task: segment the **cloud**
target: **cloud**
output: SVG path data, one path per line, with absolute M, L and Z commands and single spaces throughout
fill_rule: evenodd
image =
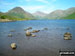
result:
M 33 13 L 33 12 L 41 10 L 45 8 L 45 6 L 43 5 L 39 5 L 41 6 L 19 6 L 21 7 L 25 10 L 30 12 Z
M 40 11 L 45 13 L 49 13 L 53 11 L 55 7 L 56 6 L 51 5 L 51 6 L 42 5 L 36 6 L 37 5 L 33 6 L 19 6 L 21 7 L 26 11 L 27 11 L 31 13 L 35 13 L 33 12 Z

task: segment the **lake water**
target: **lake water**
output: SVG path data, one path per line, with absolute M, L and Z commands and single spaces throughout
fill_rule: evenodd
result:
M 74 50 L 75 48 L 75 20 L 30 20 L 26 21 L 22 21 L 10 22 L 0 23 L 0 56 L 58 56 L 59 54 L 59 50 L 61 49 L 65 50 L 63 49 L 70 50 L 68 49 Z M 24 29 L 28 27 L 32 27 L 32 30 L 29 31 L 31 31 L 35 29 L 37 29 L 41 31 L 37 33 L 33 33 L 36 34 L 36 37 L 30 37 L 32 36 L 28 37 L 26 36 L 25 33 Z M 70 32 L 72 35 L 72 40 L 64 40 L 64 33 L 67 33 L 65 32 Z M 10 43 L 13 43 L 14 41 L 17 45 L 17 46 L 16 50 L 13 50 L 10 45 L 12 44 Z M 8 37 L 8 33 L 9 34 L 11 33 L 12 35 L 12 37 Z M 47 26 L 48 30 L 43 30 L 43 28 L 46 28 Z M 15 32 L 10 32 L 13 28 L 15 31 Z M 69 30 L 67 29 L 68 27 L 69 29 Z

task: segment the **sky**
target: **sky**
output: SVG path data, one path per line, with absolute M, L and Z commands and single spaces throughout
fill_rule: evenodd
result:
M 40 11 L 45 13 L 49 13 L 55 10 L 59 10 L 60 9 L 64 10 L 72 7 L 75 7 L 75 0 L 0 0 L 0 11 L 3 12 L 7 12 L 13 8 L 17 7 L 21 7 L 22 8 L 26 11 L 32 13 L 37 12 L 35 11 Z

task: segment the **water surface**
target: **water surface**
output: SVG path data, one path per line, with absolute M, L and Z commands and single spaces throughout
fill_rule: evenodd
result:
M 75 48 L 75 20 L 29 20 L 27 21 L 20 21 L 12 22 L 0 23 L 0 56 L 58 56 L 59 54 L 59 50 L 62 49 L 69 49 L 74 50 Z M 37 29 L 41 31 L 37 33 L 33 33 L 36 34 L 36 37 L 33 37 L 29 36 L 31 37 L 26 37 L 24 29 L 28 27 L 32 27 L 32 30 L 29 31 L 31 31 L 35 29 Z M 64 40 L 64 36 L 63 38 L 65 32 L 69 32 L 72 33 L 72 40 Z M 10 46 L 14 41 L 17 45 L 17 49 L 16 50 L 12 50 Z M 9 35 L 10 33 L 14 36 L 12 37 L 8 37 L 8 33 Z M 43 28 L 44 28 L 46 27 L 49 29 L 47 30 L 43 30 Z M 10 32 L 13 28 L 15 31 L 16 32 Z M 69 28 L 69 30 L 66 29 Z

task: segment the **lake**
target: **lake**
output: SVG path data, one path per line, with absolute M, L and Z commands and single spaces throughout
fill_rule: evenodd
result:
M 0 25 L 0 56 L 58 56 L 59 54 L 59 50 L 63 49 L 64 51 L 64 49 L 69 50 L 69 49 L 74 50 L 75 48 L 75 20 L 27 20 L 29 21 L 24 21 L 8 22 L 1 22 Z M 24 31 L 25 28 L 29 28 L 27 27 L 32 27 L 32 29 L 30 31 L 37 29 L 41 31 L 37 33 L 32 33 L 37 35 L 35 36 L 37 37 L 31 37 L 33 36 L 27 37 L 25 34 L 26 31 Z M 70 32 L 72 35 L 72 40 L 64 40 L 64 33 L 67 33 L 65 32 Z M 13 42 L 17 44 L 17 46 L 16 50 L 13 50 L 11 47 L 11 43 L 13 43 Z M 8 33 L 9 34 L 11 33 L 12 35 L 12 37 L 8 37 Z M 15 31 L 15 32 L 10 32 L 13 28 Z M 43 30 L 44 28 L 48 28 L 48 30 Z M 70 29 L 67 29 L 68 28 Z

